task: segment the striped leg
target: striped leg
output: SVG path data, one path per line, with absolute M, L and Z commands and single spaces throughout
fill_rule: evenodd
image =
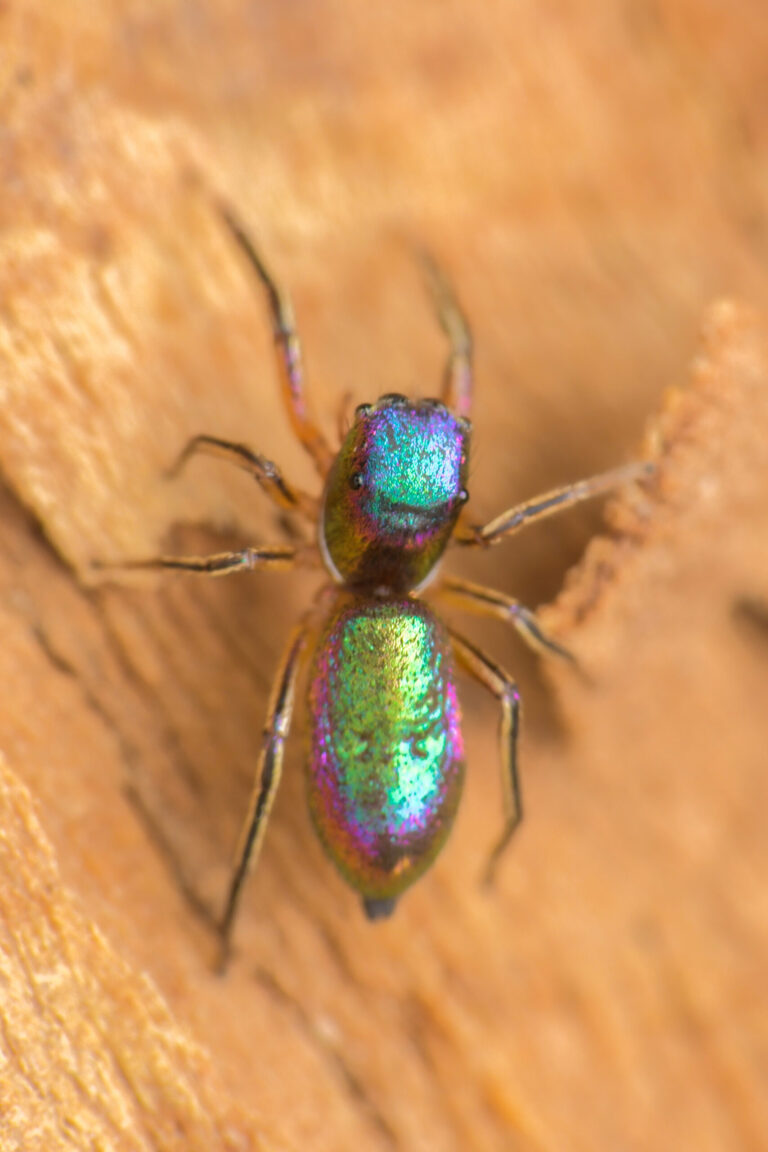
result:
M 249 871 L 255 867 L 261 848 L 268 820 L 281 777 L 284 748 L 291 722 L 296 682 L 301 665 L 301 658 L 309 633 L 308 626 L 303 622 L 294 631 L 285 650 L 274 680 L 264 728 L 263 742 L 247 815 L 243 825 L 236 852 L 229 890 L 220 926 L 221 947 L 219 961 L 219 971 L 224 972 L 230 957 L 232 932 L 245 880 Z
M 214 576 L 259 569 L 289 569 L 295 566 L 299 555 L 296 549 L 288 546 L 247 548 L 239 551 L 215 554 L 207 557 L 170 557 L 164 556 L 113 563 L 93 562 L 93 568 L 103 572 L 119 572 L 166 569 L 187 571 Z
M 243 227 L 227 206 L 220 205 L 221 214 L 234 239 L 265 289 L 274 327 L 274 335 L 278 356 L 278 365 L 282 394 L 293 429 L 304 448 L 312 457 L 319 473 L 324 477 L 333 459 L 333 453 L 310 411 L 305 395 L 303 359 L 300 342 L 296 331 L 292 307 L 288 295 L 278 287 Z
M 484 877 L 486 884 L 493 881 L 499 860 L 522 819 L 523 811 L 517 763 L 517 750 L 520 710 L 520 699 L 517 687 L 513 679 L 474 645 L 455 633 L 450 632 L 457 661 L 471 676 L 487 688 L 497 699 L 501 706 L 500 744 L 505 821 L 502 833 L 491 852 Z
M 298 512 L 315 521 L 318 513 L 318 500 L 290 485 L 285 481 L 278 466 L 266 458 L 254 452 L 246 445 L 206 435 L 197 435 L 190 440 L 168 473 L 170 478 L 176 476 L 192 456 L 198 454 L 212 456 L 229 462 L 249 473 L 273 502 L 287 511 Z
M 426 273 L 431 294 L 439 322 L 449 341 L 450 349 L 445 370 L 441 398 L 444 404 L 459 416 L 469 418 L 471 411 L 473 380 L 473 345 L 470 327 L 451 285 L 446 276 L 427 252 L 421 252 L 420 256 Z
M 493 616 L 512 624 L 527 645 L 540 654 L 554 656 L 572 663 L 577 663 L 573 654 L 545 633 L 533 612 L 514 599 L 499 591 L 455 577 L 446 576 L 438 583 L 432 598 L 451 606 L 480 615 Z
M 642 480 L 653 474 L 655 467 L 651 462 L 635 462 L 552 491 L 512 507 L 484 525 L 458 529 L 454 536 L 456 543 L 469 546 L 490 546 L 515 533 L 529 524 L 549 516 L 571 505 L 603 494 L 622 485 Z

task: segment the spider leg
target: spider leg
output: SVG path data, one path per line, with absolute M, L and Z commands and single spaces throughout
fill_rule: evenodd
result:
M 312 457 L 319 474 L 325 477 L 333 458 L 333 453 L 310 410 L 305 396 L 303 360 L 299 338 L 296 331 L 292 307 L 288 295 L 278 287 L 243 227 L 226 205 L 219 205 L 223 220 L 256 275 L 265 289 L 274 327 L 274 336 L 278 354 L 278 366 L 282 394 L 293 430 L 304 448 Z
M 348 390 L 342 394 L 338 403 L 336 417 L 337 435 L 339 443 L 342 443 L 351 425 L 352 392 Z
M 512 624 L 528 646 L 541 655 L 552 655 L 574 664 L 577 660 L 570 651 L 546 634 L 533 612 L 524 606 L 517 600 L 499 591 L 455 577 L 445 576 L 434 590 L 434 598 L 457 609 L 472 612 L 479 615 L 494 616 Z
M 505 821 L 502 833 L 491 852 L 484 876 L 485 883 L 492 883 L 501 856 L 522 819 L 523 811 L 517 763 L 517 750 L 520 709 L 520 697 L 516 683 L 501 667 L 496 664 L 471 642 L 451 631 L 454 652 L 459 665 L 497 698 L 501 707 L 501 716 L 499 737 L 502 766 L 502 780 Z
M 551 515 L 571 505 L 603 494 L 619 486 L 647 478 L 656 470 L 654 464 L 649 462 L 636 462 L 605 472 L 584 480 L 554 490 L 512 507 L 484 525 L 459 528 L 453 538 L 458 544 L 470 546 L 489 546 L 515 533 L 527 525 Z
M 169 477 L 175 477 L 193 455 L 199 454 L 212 456 L 229 462 L 249 473 L 273 502 L 287 511 L 298 512 L 313 520 L 317 518 L 318 504 L 316 499 L 288 484 L 277 465 L 263 456 L 254 452 L 246 445 L 206 435 L 197 435 L 189 441 L 169 471 Z
M 295 628 L 285 649 L 273 683 L 264 730 L 262 746 L 248 810 L 236 849 L 231 879 L 223 915 L 220 924 L 220 951 L 218 968 L 221 973 L 227 966 L 231 949 L 231 937 L 246 877 L 258 860 L 269 816 L 281 778 L 284 747 L 290 729 L 296 683 L 301 665 L 301 658 L 310 632 L 306 621 Z
M 204 557 L 177 557 L 163 556 L 112 563 L 95 561 L 92 566 L 99 571 L 114 572 L 143 570 L 172 569 L 188 571 L 214 576 L 226 575 L 236 572 L 260 569 L 285 569 L 295 567 L 300 555 L 296 548 L 285 546 L 247 548 L 233 552 L 226 552 Z
M 420 255 L 438 320 L 449 341 L 450 349 L 444 373 L 441 401 L 459 416 L 469 418 L 471 410 L 473 381 L 473 342 L 469 324 L 449 281 L 429 253 L 421 251 Z

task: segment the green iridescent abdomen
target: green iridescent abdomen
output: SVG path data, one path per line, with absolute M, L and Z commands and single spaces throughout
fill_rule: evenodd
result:
M 344 877 L 367 900 L 391 901 L 420 876 L 435 859 L 450 830 L 460 796 L 464 770 L 463 747 L 450 641 L 446 630 L 424 603 L 409 599 L 346 599 L 332 614 L 314 654 L 308 686 L 310 721 L 307 767 L 310 810 L 322 842 Z

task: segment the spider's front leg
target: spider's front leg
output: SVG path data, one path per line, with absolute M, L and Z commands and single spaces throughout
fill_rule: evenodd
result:
M 276 283 L 241 223 L 226 205 L 219 204 L 221 215 L 229 230 L 265 290 L 273 324 L 274 337 L 278 356 L 278 366 L 282 395 L 293 430 L 304 448 L 312 458 L 320 475 L 325 476 L 335 456 L 310 409 L 305 393 L 303 357 L 289 296 Z
M 514 506 L 484 525 L 464 527 L 460 526 L 455 533 L 453 539 L 456 543 L 467 546 L 487 546 L 495 544 L 520 530 L 527 525 L 556 513 L 572 505 L 604 494 L 620 486 L 648 478 L 655 472 L 655 464 L 645 461 L 628 464 L 551 491 Z
M 473 382 L 473 341 L 469 323 L 450 282 L 429 253 L 423 251 L 419 254 L 426 274 L 438 321 L 449 341 L 450 349 L 445 369 L 441 397 L 442 402 L 460 417 L 468 419 L 471 413 Z

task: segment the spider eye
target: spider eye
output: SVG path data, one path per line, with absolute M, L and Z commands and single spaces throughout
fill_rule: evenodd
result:
M 469 494 L 466 488 L 462 488 L 457 495 L 457 499 L 460 504 L 465 504 L 469 499 Z
M 350 488 L 354 490 L 358 490 L 363 487 L 364 481 L 363 474 L 360 472 L 355 472 L 350 475 L 349 484 Z

